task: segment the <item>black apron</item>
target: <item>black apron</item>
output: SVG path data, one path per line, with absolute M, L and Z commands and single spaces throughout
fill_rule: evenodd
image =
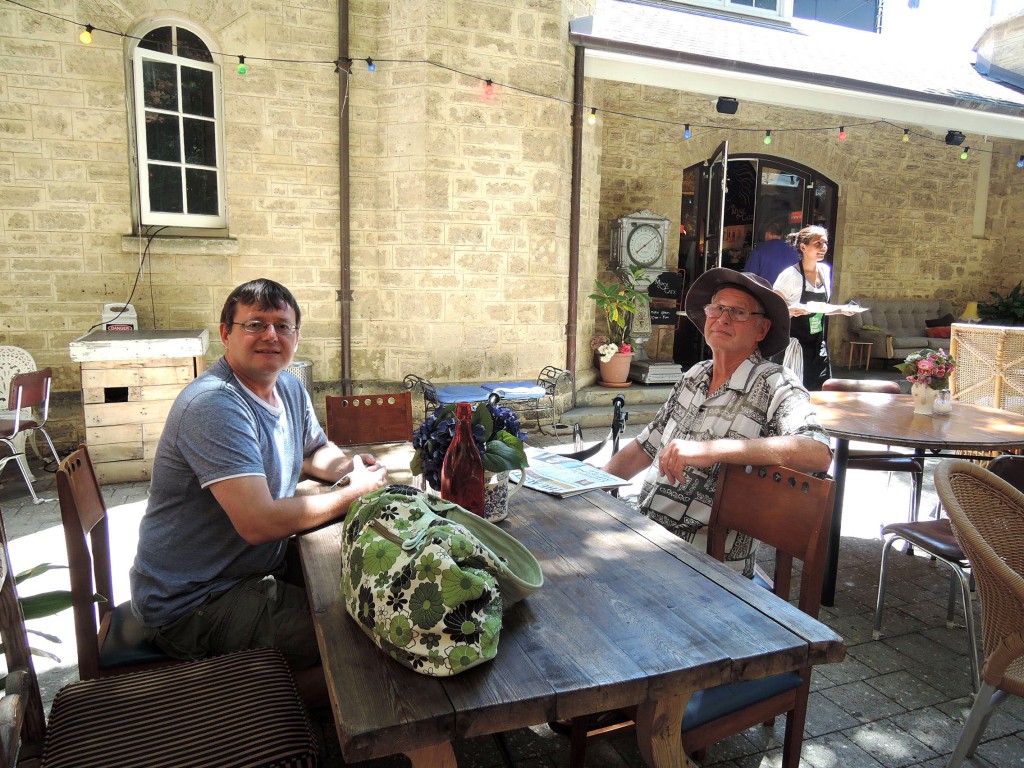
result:
M 808 391 L 817 391 L 821 389 L 823 382 L 831 376 L 826 340 L 827 334 L 827 316 L 820 314 L 790 317 L 790 335 L 798 340 L 802 349 L 804 366 L 803 383 Z M 828 302 L 829 294 L 824 280 L 819 288 L 808 285 L 802 266 L 799 264 L 795 266 L 800 272 L 803 283 L 800 299 L 800 304 L 813 301 Z

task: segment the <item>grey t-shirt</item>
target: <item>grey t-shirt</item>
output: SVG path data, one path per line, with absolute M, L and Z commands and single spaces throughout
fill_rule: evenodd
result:
M 227 590 L 244 577 L 271 572 L 283 561 L 286 541 L 254 545 L 247 543 L 237 532 L 208 487 L 215 482 L 241 476 L 265 476 L 273 499 L 293 496 L 303 459 L 328 442 L 305 390 L 294 376 L 283 371 L 276 382 L 280 409 L 267 408 L 242 387 L 223 358 L 182 390 L 171 408 L 157 448 L 147 509 L 140 525 L 138 550 L 130 575 L 133 611 L 144 625 L 157 628 L 194 610 L 212 594 Z

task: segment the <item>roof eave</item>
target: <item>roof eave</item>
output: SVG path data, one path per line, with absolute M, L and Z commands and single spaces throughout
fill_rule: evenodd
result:
M 842 77 L 812 74 L 733 60 L 608 40 L 590 34 L 590 17 L 574 20 L 570 26 L 570 42 L 587 49 L 585 74 L 589 77 L 670 88 L 715 96 L 726 95 L 780 106 L 847 115 L 868 119 L 889 121 L 898 126 L 917 126 L 940 132 L 953 128 L 964 132 L 1009 139 L 1024 139 L 1024 109 L 993 102 L 983 102 L 903 89 Z

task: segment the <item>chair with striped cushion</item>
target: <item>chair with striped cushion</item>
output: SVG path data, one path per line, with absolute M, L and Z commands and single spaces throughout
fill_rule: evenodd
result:
M 48 721 L 44 721 L 39 687 L 28 648 L 26 629 L 9 564 L 7 540 L 0 520 L 0 630 L 8 662 L 8 681 L 0 706 L 0 767 L 7 768 L 28 760 L 44 768 L 99 768 L 103 766 L 130 766 L 134 768 L 178 768 L 183 765 L 210 768 L 302 768 L 316 766 L 318 758 L 317 742 L 291 673 L 280 651 L 273 648 L 248 650 L 152 670 L 72 683 L 56 693 Z

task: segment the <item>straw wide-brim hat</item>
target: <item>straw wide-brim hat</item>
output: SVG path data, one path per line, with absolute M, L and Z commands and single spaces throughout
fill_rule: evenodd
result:
M 771 325 L 769 332 L 758 344 L 762 356 L 769 357 L 784 350 L 788 345 L 790 333 L 790 318 L 787 303 L 779 294 L 775 293 L 767 280 L 753 273 L 741 272 L 726 268 L 713 268 L 703 273 L 694 283 L 686 295 L 685 302 L 685 313 L 703 336 L 706 320 L 704 308 L 720 288 L 734 286 L 755 296 L 764 308 Z

